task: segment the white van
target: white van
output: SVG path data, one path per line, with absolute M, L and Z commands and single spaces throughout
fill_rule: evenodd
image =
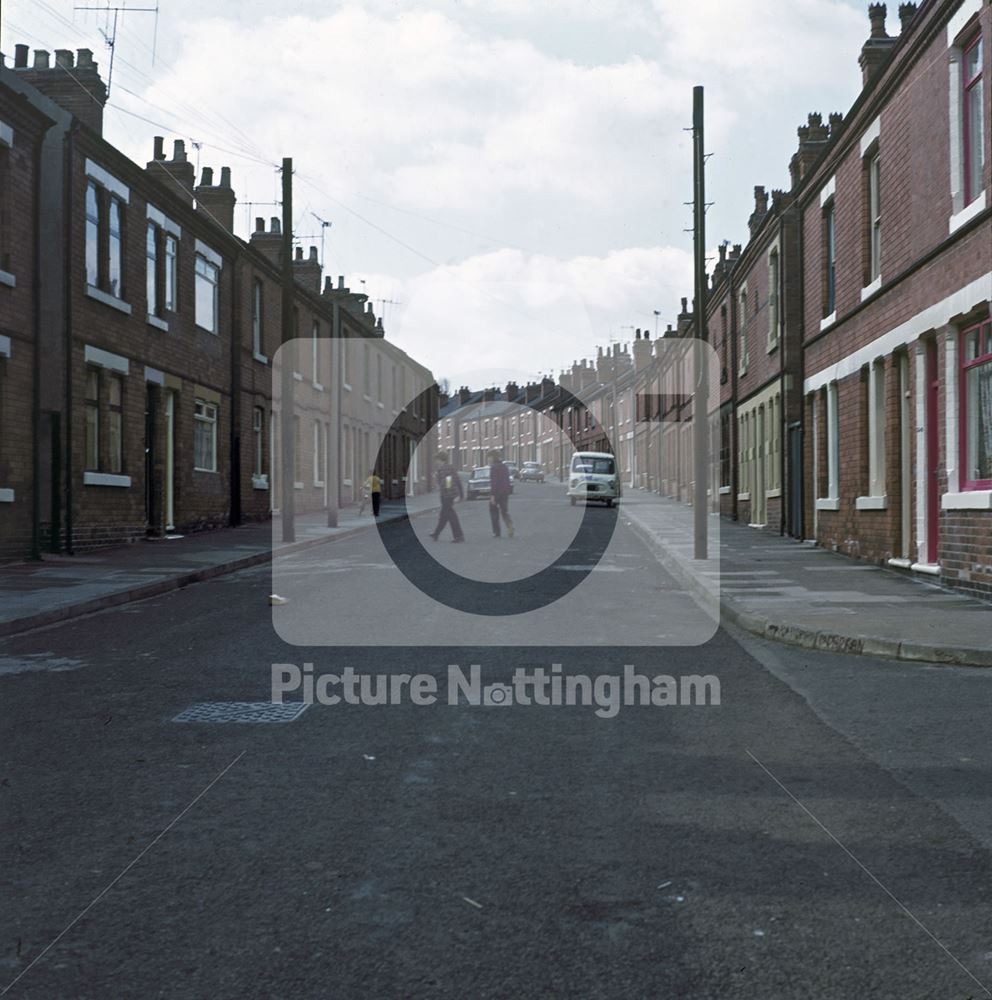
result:
M 607 507 L 612 507 L 615 501 L 619 501 L 621 494 L 620 482 L 615 459 L 612 454 L 600 452 L 575 452 L 572 457 L 569 474 L 567 494 L 573 506 L 580 499 L 588 501 L 603 501 Z

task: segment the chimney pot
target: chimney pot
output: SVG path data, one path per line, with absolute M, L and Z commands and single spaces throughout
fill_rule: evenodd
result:
M 344 281 L 344 276 L 339 274 L 338 279 L 338 290 L 344 290 L 345 286 Z
M 17 44 L 15 47 L 15 68 L 26 68 L 28 64 L 29 45 L 24 44 Z
M 231 172 L 230 167 L 225 166 L 221 168 L 220 187 L 227 188 L 231 188 Z
M 918 5 L 915 3 L 900 3 L 898 10 L 901 28 L 901 32 L 906 32 L 913 20 L 918 10 Z
M 333 280 L 331 276 L 325 276 L 324 281 L 324 287 L 323 294 L 328 294 L 333 292 Z
M 270 222 L 270 232 L 274 234 L 281 234 L 281 223 L 279 217 L 271 217 Z
M 295 260 L 299 261 L 303 261 L 303 248 L 299 246 L 295 248 Z
M 687 312 L 687 304 L 688 302 L 687 297 L 681 297 L 681 310 L 683 314 Z
M 256 217 L 255 222 L 255 233 L 265 233 L 265 221 L 263 217 Z
M 74 54 L 72 50 L 64 49 L 55 50 L 56 66 L 58 67 L 70 69 L 74 67 Z
M 35 50 L 33 68 L 36 70 L 49 70 L 49 52 L 45 50 Z
M 174 141 L 173 148 L 173 162 L 186 162 L 185 144 L 184 140 L 178 139 Z
M 309 261 L 314 263 L 318 263 L 318 252 L 316 246 L 311 246 L 309 252 Z
M 208 187 L 213 185 L 213 170 L 209 167 L 204 167 L 202 171 L 201 186 L 206 186 Z
M 870 24 L 870 38 L 884 38 L 888 37 L 886 32 L 885 25 L 887 10 L 886 4 L 882 3 L 874 3 L 869 5 L 868 11 Z
M 164 151 L 164 137 L 160 136 L 155 136 L 153 140 L 153 160 L 164 160 L 165 156 Z
M 78 69 L 89 68 L 95 68 L 96 64 L 93 58 L 93 51 L 87 48 L 77 49 L 77 57 L 76 64 Z

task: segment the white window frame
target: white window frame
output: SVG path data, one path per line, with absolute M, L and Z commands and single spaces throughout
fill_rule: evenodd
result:
M 738 308 L 737 312 L 738 334 L 738 349 L 739 359 L 738 372 L 739 376 L 746 375 L 748 366 L 747 333 L 747 307 L 748 291 L 746 283 L 738 292 Z
M 195 255 L 194 282 L 194 308 L 195 322 L 197 327 L 215 335 L 219 335 L 219 311 L 220 269 L 219 265 L 198 250 Z M 212 313 L 209 326 L 205 325 L 200 310 L 200 298 L 199 291 L 205 281 L 212 290 Z
M 217 473 L 217 435 L 218 413 L 219 407 L 217 403 L 197 396 L 194 401 L 194 471 L 212 473 Z M 197 465 L 197 440 L 196 429 L 206 426 L 209 430 L 212 466 Z
M 780 298 L 782 268 L 780 248 L 776 242 L 771 248 L 767 256 L 768 270 L 768 312 L 769 318 L 768 341 L 768 352 L 778 347 L 781 337 L 782 322 L 781 313 L 781 296 Z
M 826 387 L 826 394 L 827 468 L 827 496 L 816 499 L 817 510 L 839 510 L 839 423 L 838 386 L 837 382 L 830 382 Z

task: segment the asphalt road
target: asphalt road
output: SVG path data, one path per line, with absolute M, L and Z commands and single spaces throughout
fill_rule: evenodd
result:
M 260 568 L 0 643 L 0 995 L 30 998 L 560 997 L 955 998 L 987 996 L 992 977 L 990 859 L 978 809 L 959 809 L 961 798 L 986 799 L 990 764 L 983 731 L 942 735 L 990 695 L 990 672 L 949 671 L 936 699 L 937 673 L 879 663 L 756 644 L 722 630 L 703 646 L 447 645 L 293 647 L 274 632 L 269 570 Z M 645 675 L 713 674 L 720 679 L 720 706 L 624 706 L 610 719 L 590 706 L 315 705 L 283 724 L 172 721 L 195 703 L 267 702 L 273 663 L 305 663 L 316 672 L 429 673 L 444 687 L 449 664 L 479 664 L 486 681 L 509 682 L 514 670 L 560 663 L 564 674 L 620 674 L 627 663 Z M 603 592 L 597 616 L 577 604 L 563 625 L 584 636 L 634 593 L 660 594 L 663 608 L 686 599 L 620 522 L 606 569 L 588 576 Z M 569 508 L 548 495 L 514 495 L 515 539 L 489 538 L 484 504 L 464 505 L 467 545 L 445 544 L 445 558 L 555 548 L 544 521 Z M 326 615 L 358 614 L 398 571 L 380 568 L 361 536 L 313 550 L 323 573 L 356 598 Z M 951 753 L 972 758 L 948 795 L 937 775 Z M 929 697 L 930 712 L 915 711 L 909 731 L 901 712 Z

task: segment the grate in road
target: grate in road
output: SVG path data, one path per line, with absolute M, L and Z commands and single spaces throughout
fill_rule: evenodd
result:
M 281 723 L 292 722 L 301 716 L 308 706 L 306 702 L 291 702 L 280 704 L 265 702 L 209 702 L 194 704 L 176 716 L 172 721 L 179 723 Z

